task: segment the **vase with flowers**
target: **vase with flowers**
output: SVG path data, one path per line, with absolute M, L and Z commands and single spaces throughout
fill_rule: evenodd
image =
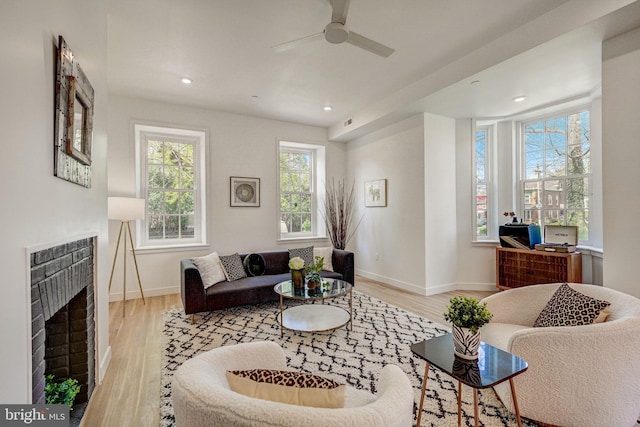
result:
M 447 310 L 444 314 L 444 319 L 452 323 L 452 327 L 454 348 L 454 353 L 461 358 L 469 360 L 474 360 L 478 358 L 478 352 L 480 344 L 480 333 L 479 328 L 490 321 L 493 316 L 488 309 L 486 302 L 482 303 L 472 297 L 458 296 L 450 299 L 450 305 L 447 306 Z
M 288 266 L 290 267 L 291 281 L 293 286 L 294 294 L 298 295 L 304 292 L 305 276 L 305 264 L 303 259 L 299 257 L 294 257 L 289 260 Z
M 512 218 L 511 223 L 512 224 L 517 224 L 518 222 L 518 220 L 515 212 L 511 211 L 505 211 L 503 214 L 503 216 Z M 509 224 L 508 222 L 507 224 Z

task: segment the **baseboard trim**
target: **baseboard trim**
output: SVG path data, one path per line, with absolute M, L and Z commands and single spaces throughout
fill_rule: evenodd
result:
M 176 286 L 171 286 L 169 287 L 158 288 L 148 289 L 143 289 L 145 297 L 149 297 L 167 295 L 173 294 L 180 293 L 180 288 Z M 137 299 L 141 298 L 139 290 L 136 285 L 133 291 L 127 291 L 126 295 L 128 300 L 133 299 Z M 123 292 L 114 292 L 109 294 L 109 302 L 121 301 L 123 296 Z
M 365 278 L 376 281 L 417 294 L 427 296 L 458 290 L 497 291 L 496 285 L 493 283 L 486 283 L 464 282 L 446 284 L 433 287 L 427 288 L 410 283 L 398 280 L 366 271 L 356 269 L 355 273 Z
M 392 286 L 398 288 L 417 294 L 424 295 L 424 288 L 418 286 L 410 283 L 394 279 L 384 276 L 362 270 L 355 269 L 356 274 L 368 279 L 373 280 L 387 284 Z
M 98 379 L 97 385 L 101 384 L 103 380 L 109 365 L 110 365 L 111 360 L 112 356 L 111 346 L 108 346 L 106 351 L 104 355 L 99 364 L 99 368 Z

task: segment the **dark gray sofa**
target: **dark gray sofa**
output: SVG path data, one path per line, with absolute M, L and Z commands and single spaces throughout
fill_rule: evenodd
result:
M 272 288 L 278 283 L 290 279 L 289 266 L 289 253 L 286 249 L 282 251 L 258 252 L 263 258 L 265 262 L 265 274 L 261 276 L 249 277 L 229 282 L 221 282 L 212 286 L 205 290 L 199 271 L 191 259 L 181 259 L 181 295 L 185 313 L 190 314 L 243 305 L 274 301 L 280 298 Z M 342 279 L 354 285 L 354 253 L 347 251 L 334 249 L 332 257 L 333 272 L 321 271 L 323 277 Z M 243 260 L 247 254 L 240 254 Z

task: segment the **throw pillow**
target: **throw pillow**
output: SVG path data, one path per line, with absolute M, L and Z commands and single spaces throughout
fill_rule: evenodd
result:
M 274 370 L 255 369 L 243 371 L 227 371 L 226 376 L 231 390 L 248 396 L 272 401 L 303 406 L 330 408 L 340 408 L 344 406 L 346 385 L 315 375 L 297 372 Z
M 225 275 L 228 281 L 238 280 L 242 278 L 247 277 L 240 255 L 237 253 L 231 255 L 219 256 L 224 269 Z
M 305 266 L 313 265 L 314 261 L 314 255 L 313 246 L 309 246 L 311 247 L 301 248 L 289 249 L 289 258 L 299 257 L 303 259 L 305 263 Z
M 594 321 L 593 323 L 604 323 L 607 319 L 608 317 L 611 313 L 611 307 L 609 306 L 600 311 L 600 312 L 598 316 Z
M 214 252 L 210 254 L 202 257 L 191 258 L 198 269 L 200 273 L 205 289 L 209 288 L 213 285 L 226 280 L 226 276 L 218 254 Z
M 265 262 L 263 257 L 259 254 L 249 254 L 244 257 L 243 264 L 245 269 L 249 276 L 260 276 L 264 274 L 265 270 Z
M 332 272 L 334 271 L 332 263 L 332 259 L 333 247 L 328 247 L 318 248 L 314 247 L 313 250 L 314 260 L 316 256 L 317 257 L 323 257 L 324 259 L 323 270 L 326 271 Z
M 610 305 L 611 303 L 593 298 L 576 291 L 565 283 L 558 288 L 539 315 L 534 323 L 533 327 L 572 326 L 585 325 L 592 324 L 598 318 L 601 311 Z

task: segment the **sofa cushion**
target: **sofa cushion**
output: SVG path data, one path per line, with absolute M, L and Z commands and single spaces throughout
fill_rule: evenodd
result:
M 215 252 L 202 257 L 197 257 L 192 259 L 193 262 L 197 267 L 202 279 L 205 290 L 206 289 L 215 284 L 227 280 L 224 269 L 220 260 L 219 255 Z
M 289 258 L 299 257 L 303 259 L 305 263 L 305 266 L 309 266 L 313 265 L 314 261 L 314 250 L 313 246 L 309 246 L 311 247 L 299 248 L 289 249 Z
M 333 272 L 332 257 L 333 247 L 326 247 L 320 248 L 314 247 L 313 250 L 314 260 L 316 256 L 317 257 L 322 257 L 324 260 L 323 266 L 323 270 L 326 271 Z
M 259 369 L 240 371 L 226 371 L 226 377 L 231 390 L 251 397 L 295 405 L 330 408 L 340 408 L 344 406 L 346 386 L 329 379 L 316 375 L 291 371 Z
M 265 272 L 265 261 L 261 254 L 253 253 L 245 256 L 243 261 L 243 265 L 245 269 L 249 276 L 262 276 Z
M 484 325 L 480 330 L 480 334 L 481 340 L 503 350 L 508 352 L 510 351 L 509 344 L 511 337 L 518 331 L 526 329 L 530 329 L 530 327 L 521 325 L 493 322 Z
M 232 281 L 247 277 L 247 275 L 244 269 L 243 263 L 239 254 L 235 253 L 236 254 L 220 256 L 220 260 L 223 266 L 227 280 Z
M 610 305 L 609 302 L 596 299 L 583 294 L 572 289 L 569 285 L 565 283 L 556 290 L 534 323 L 533 327 L 575 326 L 592 324 L 598 318 L 601 311 Z

